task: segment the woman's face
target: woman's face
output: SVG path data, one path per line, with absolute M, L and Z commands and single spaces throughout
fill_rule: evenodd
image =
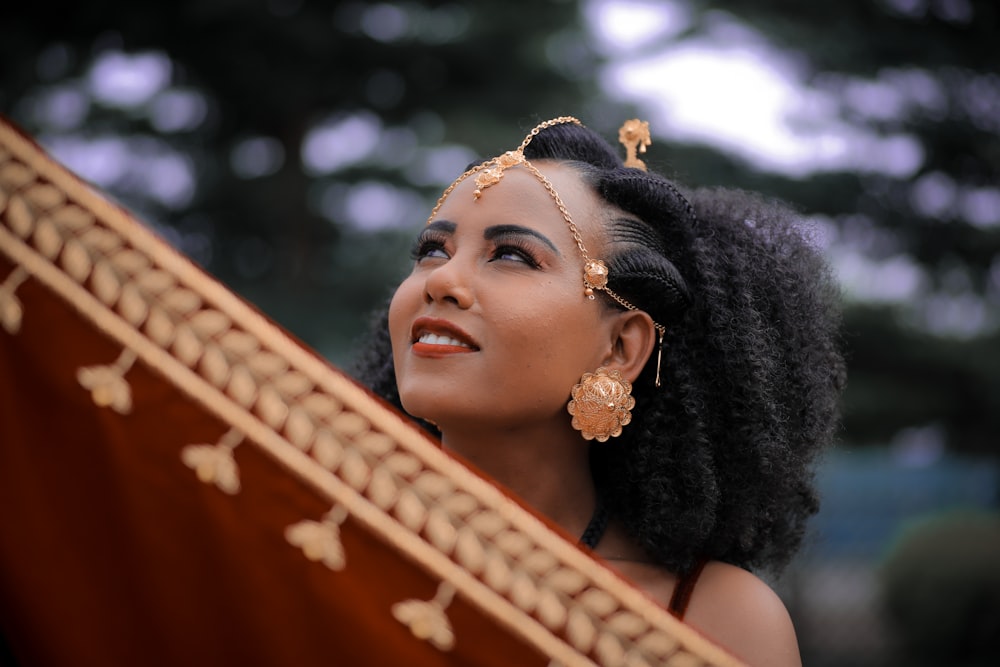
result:
M 595 370 L 611 352 L 611 316 L 600 301 L 588 299 L 584 293 L 582 255 L 552 197 L 535 177 L 521 166 L 508 169 L 501 181 L 485 190 L 479 200 L 473 198 L 474 178 L 468 178 L 451 193 L 430 225 L 423 229 L 417 239 L 413 272 L 400 285 L 391 302 L 389 320 L 397 383 L 404 408 L 413 415 L 432 420 L 446 433 L 451 424 L 518 428 L 553 420 L 569 424 L 565 408 L 570 390 L 584 372 Z M 570 212 L 592 257 L 600 257 L 604 246 L 598 223 L 601 203 L 569 166 L 540 161 L 536 166 L 548 177 Z

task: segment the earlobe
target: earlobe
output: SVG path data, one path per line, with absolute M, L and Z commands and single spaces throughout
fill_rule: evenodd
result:
M 635 381 L 653 353 L 658 341 L 656 326 L 650 316 L 646 312 L 629 310 L 620 313 L 611 332 L 614 337 L 610 351 L 603 363 L 605 366 L 619 369 L 623 377 L 630 382 Z

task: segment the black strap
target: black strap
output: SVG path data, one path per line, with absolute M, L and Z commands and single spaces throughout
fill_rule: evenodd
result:
M 702 558 L 689 570 L 682 576 L 678 578 L 673 595 L 671 597 L 668 607 L 669 611 L 677 618 L 682 620 L 685 614 L 692 595 L 695 584 L 707 563 L 707 559 Z
M 594 512 L 579 541 L 580 544 L 594 550 L 600 541 L 606 529 L 609 518 L 608 511 L 602 502 L 598 499 L 595 506 Z

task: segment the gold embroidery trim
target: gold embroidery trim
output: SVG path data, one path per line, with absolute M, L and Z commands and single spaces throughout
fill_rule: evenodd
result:
M 328 531 L 348 515 L 441 579 L 449 601 L 457 593 L 561 664 L 633 664 L 693 660 L 693 664 L 736 665 L 736 661 L 557 535 L 486 482 L 431 445 L 398 416 L 388 412 L 352 382 L 309 354 L 222 286 L 45 156 L 4 124 L 0 127 L 0 250 L 14 262 L 22 282 L 25 274 L 36 278 L 122 346 L 128 363 L 114 365 L 122 379 L 133 361 L 142 360 L 232 428 L 217 445 L 189 445 L 182 453 L 205 480 L 236 491 L 240 482 L 231 451 L 243 438 L 340 509 L 319 521 Z M 333 570 L 341 563 L 329 531 L 317 553 Z M 286 530 L 286 539 L 306 551 L 307 542 L 294 525 Z M 213 449 L 211 466 L 192 454 L 194 446 Z M 429 634 L 447 643 L 437 629 Z
M 23 306 L 15 293 L 17 289 L 29 276 L 22 266 L 17 266 L 0 286 L 0 325 L 10 334 L 17 334 L 20 328 L 23 316 Z

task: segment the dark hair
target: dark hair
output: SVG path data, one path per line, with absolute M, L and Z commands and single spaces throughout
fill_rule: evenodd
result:
M 839 292 L 823 257 L 810 241 L 799 216 L 783 204 L 741 191 L 705 189 L 684 193 L 661 175 L 624 167 L 617 153 L 604 139 L 588 128 L 567 124 L 541 130 L 524 151 L 530 161 L 552 159 L 574 163 L 585 181 L 609 204 L 609 287 L 665 326 L 660 389 L 655 387 L 656 352 L 635 382 L 633 420 L 620 437 L 591 446 L 591 467 L 600 498 L 654 561 L 675 572 L 685 571 L 701 558 L 720 560 L 751 569 L 779 572 L 799 548 L 807 519 L 819 509 L 812 471 L 818 455 L 832 441 L 846 372 L 838 344 Z M 354 374 L 382 397 L 399 406 L 384 310 L 376 319 L 372 337 L 354 367 Z

